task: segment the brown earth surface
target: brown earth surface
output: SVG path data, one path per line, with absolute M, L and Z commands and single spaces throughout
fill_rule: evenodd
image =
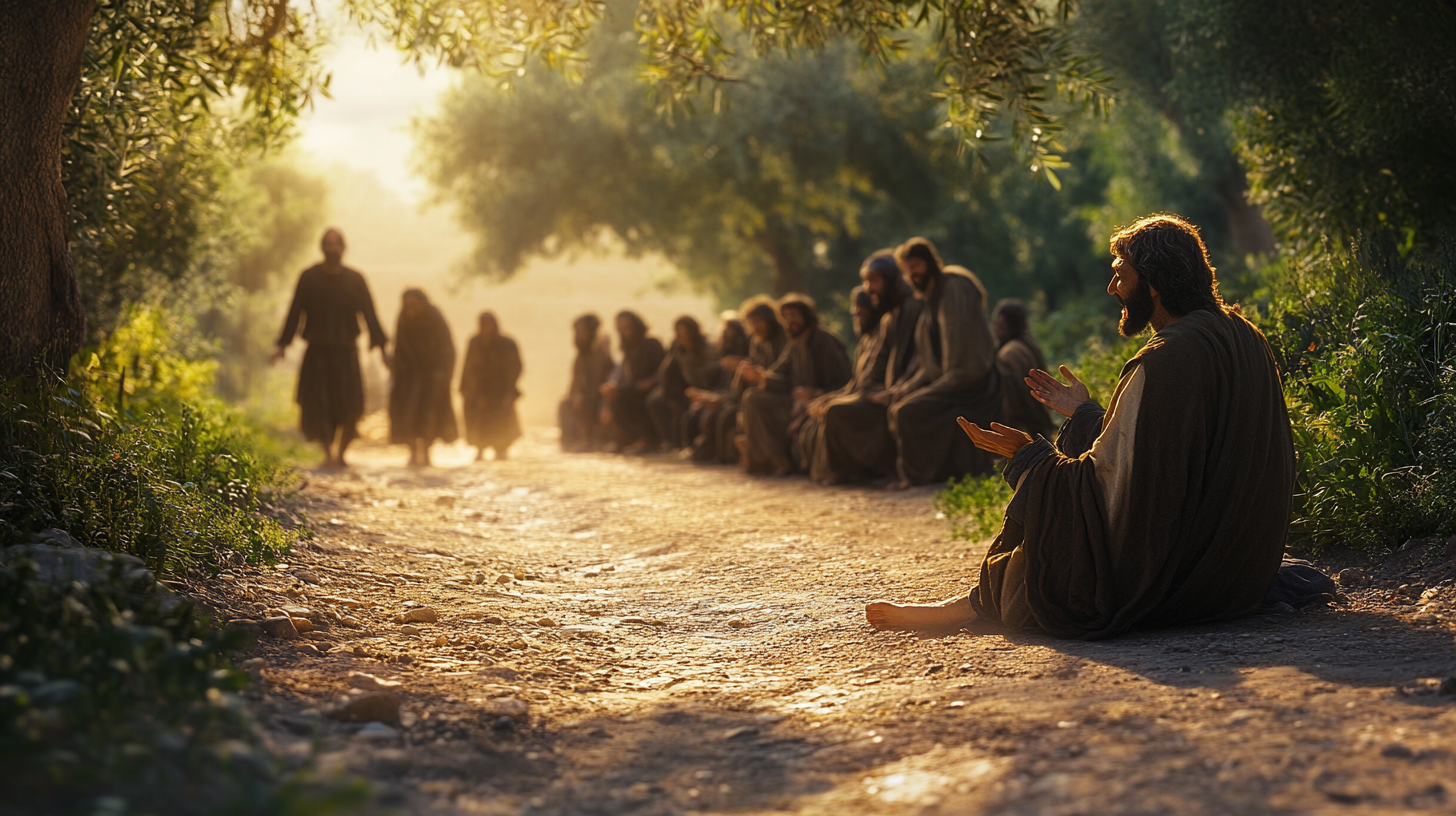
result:
M 816 489 L 802 479 L 772 480 L 670 460 L 558 454 L 544 436 L 522 441 L 512 461 L 470 464 L 464 449 L 445 449 L 435 470 L 406 470 L 401 449 L 360 448 L 349 473 L 310 473 L 302 504 L 318 536 L 277 569 L 236 568 L 198 590 L 207 604 L 233 617 L 259 619 L 283 609 L 316 629 L 296 639 L 264 638 L 240 658 L 258 679 L 247 696 L 275 747 L 298 765 L 312 758 L 324 774 L 362 775 L 376 783 L 381 804 L 408 813 L 524 814 L 813 813 L 1075 814 L 1394 813 L 1447 811 L 1456 806 L 1455 699 L 1438 685 L 1456 666 L 1452 624 L 1444 618 L 1455 566 L 1435 544 L 1418 542 L 1385 563 L 1341 607 L 1087 643 L 968 633 L 929 639 L 869 630 L 861 607 L 875 598 L 928 602 L 967 590 L 985 546 L 955 541 L 930 504 L 930 489 L 895 494 L 863 488 Z M 388 728 L 334 720 L 356 672 L 400 683 L 401 722 Z M 436 622 L 399 623 L 399 616 L 419 606 L 434 610 Z

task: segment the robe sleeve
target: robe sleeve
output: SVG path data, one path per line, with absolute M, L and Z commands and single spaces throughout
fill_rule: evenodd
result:
M 1106 411 L 1092 401 L 1078 407 L 1072 416 L 1063 423 L 1057 438 L 1057 448 L 1063 455 L 1075 458 L 1090 450 L 1101 431 Z
M 476 370 L 479 364 L 480 345 L 473 337 L 468 343 L 460 378 L 459 391 L 465 399 L 470 399 L 475 393 L 477 382 Z M 574 380 L 572 391 L 575 387 Z
M 285 348 L 291 344 L 296 335 L 301 318 L 306 308 L 305 301 L 304 276 L 300 274 L 283 329 L 276 342 L 277 346 Z
M 388 338 L 383 329 L 377 316 L 373 300 L 366 281 L 359 274 L 360 303 L 359 308 L 363 315 L 369 332 L 371 348 L 384 347 L 388 342 Z
M 792 371 L 794 351 L 797 343 L 791 341 L 785 344 L 778 358 L 767 370 L 761 387 L 766 391 L 777 393 L 789 393 L 793 387 Z
M 507 343 L 506 350 L 506 380 L 510 386 L 508 393 L 514 398 L 519 398 L 518 382 L 524 368 L 518 345 L 515 341 L 508 338 L 500 338 Z
M 447 383 L 453 377 L 457 355 L 452 333 L 448 323 L 441 312 L 436 311 L 438 342 L 438 371 L 445 376 Z

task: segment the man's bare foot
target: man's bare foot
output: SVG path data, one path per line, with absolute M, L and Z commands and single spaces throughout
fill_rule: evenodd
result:
M 950 599 L 937 604 L 895 604 L 884 601 L 877 601 L 866 605 L 866 619 L 874 629 L 901 631 L 942 631 L 958 629 L 971 624 L 977 619 L 968 595 L 954 599 Z

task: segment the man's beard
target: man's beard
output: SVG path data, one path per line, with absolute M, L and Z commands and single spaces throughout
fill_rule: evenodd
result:
M 788 332 L 793 339 L 798 339 L 804 335 L 808 329 L 808 324 L 804 324 L 797 327 L 789 327 Z
M 927 291 L 930 286 L 933 277 L 931 273 L 927 271 L 924 275 L 918 276 L 910 275 L 910 282 L 913 288 L 918 292 L 923 293 Z
M 1135 290 L 1128 299 L 1118 298 L 1124 309 L 1124 314 L 1119 323 L 1119 333 L 1125 337 L 1133 337 L 1147 328 L 1155 308 L 1150 287 L 1145 278 L 1140 280 Z

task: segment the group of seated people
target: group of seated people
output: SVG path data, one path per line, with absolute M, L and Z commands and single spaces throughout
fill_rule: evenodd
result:
M 626 454 L 671 451 L 700 463 L 739 464 L 751 473 L 781 476 L 803 472 L 822 485 L 887 480 L 890 487 L 907 487 L 990 470 L 992 455 L 977 448 L 955 423 L 958 416 L 983 425 L 1001 421 L 1037 435 L 1054 429 L 1048 410 L 1032 397 L 1024 378 L 1029 369 L 1045 369 L 1045 360 L 1029 333 L 1027 311 L 1019 301 L 1003 300 L 988 319 L 986 288 L 964 267 L 945 264 L 930 241 L 916 237 L 897 248 L 873 253 L 863 264 L 850 299 L 857 343 L 852 357 L 839 337 L 822 326 L 813 300 L 801 294 L 751 297 L 736 313 L 725 313 L 716 343 L 706 337 L 694 317 L 678 317 L 666 350 L 637 314 L 624 310 L 615 316 L 621 358 L 615 361 L 597 316 L 590 314 L 575 319 L 574 340 L 577 352 L 569 395 L 560 405 L 561 444 L 569 451 L 612 450 Z

